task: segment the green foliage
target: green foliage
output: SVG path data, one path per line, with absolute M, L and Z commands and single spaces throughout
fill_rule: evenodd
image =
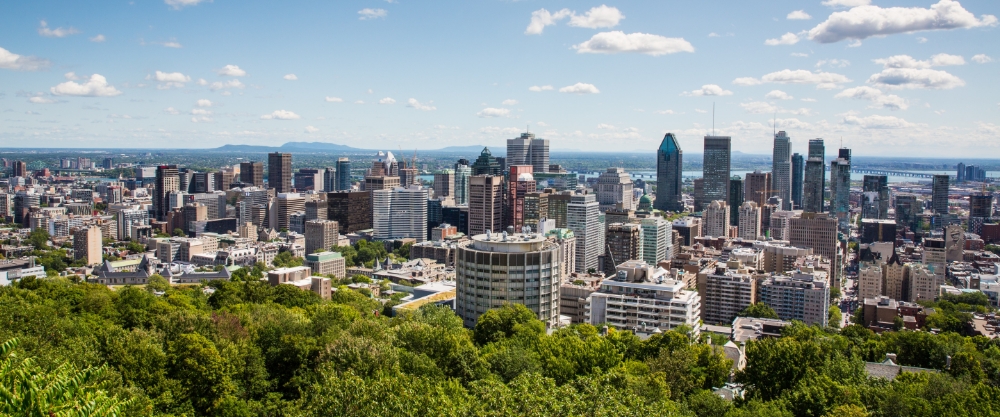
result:
M 129 251 L 134 254 L 145 252 L 147 250 L 146 246 L 137 242 L 131 241 L 126 244 L 126 247 Z
M 407 243 L 395 249 L 392 253 L 397 259 L 404 260 L 410 260 L 410 251 L 413 243 Z
M 174 230 L 173 228 L 172 235 L 174 236 L 181 237 L 186 236 L 186 234 L 183 229 L 179 228 L 175 228 Z
M 290 251 L 284 251 L 277 254 L 274 259 L 272 263 L 274 266 L 279 268 L 286 267 L 297 267 L 303 265 L 303 258 L 295 257 Z
M 740 317 L 749 317 L 760 318 L 777 319 L 779 318 L 776 312 L 769 306 L 763 303 L 755 303 L 748 306 L 736 315 Z
M 37 228 L 29 233 L 28 238 L 28 243 L 32 246 L 37 250 L 45 250 L 49 248 L 48 241 L 52 238 L 46 229 L 42 228 Z
M 839 328 L 843 319 L 842 313 L 839 307 L 835 305 L 831 305 L 828 310 L 828 322 L 830 326 Z

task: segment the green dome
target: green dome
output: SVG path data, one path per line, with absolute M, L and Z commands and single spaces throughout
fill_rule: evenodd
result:
M 640 197 L 639 202 L 639 204 L 650 204 L 652 203 L 652 199 L 646 194 L 644 194 Z

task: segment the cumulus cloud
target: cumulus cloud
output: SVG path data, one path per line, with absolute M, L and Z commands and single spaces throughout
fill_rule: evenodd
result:
M 528 88 L 528 90 L 533 92 L 550 91 L 554 89 L 553 86 L 549 85 L 544 85 L 542 86 L 532 86 Z
M 508 117 L 510 113 L 510 109 L 500 108 L 485 108 L 476 114 L 478 117 L 485 118 Z
M 667 110 L 662 110 L 656 111 L 653 113 L 667 115 L 671 115 L 676 114 L 674 110 L 669 109 Z
M 370 8 L 366 8 L 357 12 L 359 16 L 359 20 L 367 20 L 379 18 L 383 18 L 387 16 L 387 10 L 379 8 L 374 9 Z
M 871 3 L 871 0 L 826 0 L 822 2 L 823 5 L 831 7 L 843 7 L 850 8 L 859 6 L 868 5 Z
M 245 87 L 243 83 L 236 79 L 232 79 L 224 82 L 214 82 L 209 85 L 209 89 L 214 91 L 222 89 L 236 88 L 241 89 Z
M 39 26 L 37 30 L 40 35 L 46 37 L 61 38 L 79 33 L 79 31 L 72 27 L 67 28 L 59 27 L 54 29 L 50 28 L 45 20 L 41 20 Z
M 732 91 L 726 90 L 719 86 L 714 84 L 707 84 L 709 85 L 704 85 L 699 89 L 694 90 L 689 92 L 684 92 L 680 94 L 683 96 L 726 96 L 734 94 Z
M 751 77 L 742 77 L 736 78 L 733 82 L 733 84 L 743 86 L 750 86 L 757 85 L 761 84 L 761 81 L 755 78 Z
M 196 109 L 192 109 L 190 113 L 193 115 L 211 115 L 212 113 L 211 111 L 204 109 L 198 108 L 194 108 Z
M 949 89 L 964 86 L 965 82 L 956 76 L 944 71 L 929 69 L 907 68 L 886 68 L 881 72 L 873 75 L 869 78 L 868 83 L 883 86 L 888 88 L 929 89 Z
M 602 130 L 614 130 L 615 128 L 613 125 L 607 124 L 602 123 L 597 125 L 596 128 Z
M 780 90 L 773 90 L 766 94 L 765 98 L 769 99 L 786 100 L 790 100 L 794 98 L 790 95 Z
M 793 33 L 789 32 L 778 38 L 765 40 L 765 45 L 771 46 L 784 45 L 791 45 L 795 44 L 799 41 L 799 37 Z
M 583 94 L 596 94 L 600 92 L 593 84 L 583 83 L 579 82 L 573 85 L 563 87 L 558 90 L 562 93 Z
M 884 93 L 880 90 L 875 88 L 863 86 L 845 89 L 833 97 L 838 98 L 847 98 L 859 100 L 866 100 L 872 102 L 871 108 L 882 108 L 890 110 L 905 110 L 909 107 L 907 101 L 901 97 L 894 95 Z
M 669 38 L 655 34 L 637 33 L 626 34 L 621 31 L 602 32 L 594 35 L 589 40 L 573 46 L 578 53 L 595 53 L 604 54 L 627 53 L 639 53 L 656 56 L 681 52 L 694 52 L 694 48 L 689 42 L 682 38 Z
M 169 107 L 165 109 L 164 108 L 164 112 L 168 114 L 175 115 L 177 115 L 181 113 L 173 107 Z
M 981 64 L 992 62 L 992 58 L 985 54 L 976 54 L 978 55 L 974 55 L 971 59 L 975 62 Z
M 597 7 L 592 8 L 582 15 L 577 15 L 576 12 L 564 8 L 553 13 L 543 8 L 532 12 L 530 21 L 524 33 L 531 35 L 538 35 L 542 34 L 545 27 L 553 25 L 566 18 L 570 19 L 569 26 L 595 29 L 598 28 L 608 28 L 616 26 L 625 17 L 617 8 L 602 5 Z
M 205 116 L 195 116 L 191 118 L 191 122 L 196 123 L 202 123 L 213 122 L 213 119 L 209 117 Z
M 853 114 L 849 114 L 843 117 L 843 123 L 847 125 L 852 125 L 860 127 L 864 129 L 896 129 L 914 126 L 915 125 L 903 119 L 892 116 L 873 115 L 865 117 L 859 117 Z
M 121 91 L 110 85 L 108 83 L 105 77 L 99 74 L 93 74 L 87 81 L 81 84 L 74 81 L 68 81 L 57 85 L 50 89 L 51 93 L 55 95 L 78 96 L 101 97 L 108 97 L 120 95 Z
M 338 97 L 326 96 L 325 99 L 326 102 L 343 102 L 343 99 Z
M 837 88 L 839 84 L 852 81 L 844 76 L 839 74 L 819 71 L 813 72 L 806 70 L 793 70 L 785 69 L 785 70 L 769 73 L 758 79 L 750 77 L 744 77 L 738 78 L 733 81 L 734 84 L 744 86 L 757 85 L 763 83 L 802 84 L 816 84 L 819 89 L 830 89 Z
M 0 48 L 0 69 L 5 69 L 21 71 L 37 71 L 45 69 L 49 67 L 51 63 L 47 60 L 32 56 L 25 56 L 13 53 L 3 48 Z
M 966 60 L 961 56 L 942 53 L 932 56 L 930 60 L 918 60 L 908 55 L 897 55 L 881 59 L 875 59 L 874 62 L 882 65 L 886 68 L 914 68 L 923 69 L 940 66 L 949 66 L 964 65 Z
M 304 130 L 307 133 L 315 133 L 319 131 L 319 129 L 315 127 L 310 125 L 305 127 Z
M 553 13 L 543 8 L 532 12 L 529 24 L 524 33 L 527 34 L 543 34 L 544 27 L 557 24 L 555 23 L 571 15 L 573 13 L 568 9 L 563 9 Z
M 297 76 L 294 74 L 285 74 L 287 75 L 283 76 L 283 79 L 287 80 L 292 81 L 298 80 Z
M 379 100 L 378 104 L 386 105 L 390 105 L 395 103 L 397 101 L 390 97 L 386 97 Z
M 99 43 L 104 42 L 106 41 L 106 37 L 102 34 L 97 35 L 89 38 L 90 41 L 93 42 Z
M 223 76 L 242 77 L 247 75 L 246 71 L 240 68 L 236 65 L 226 65 L 218 71 L 218 75 Z
M 810 15 L 803 10 L 797 10 L 789 13 L 786 17 L 786 19 L 791 20 L 808 20 L 812 18 Z
M 512 106 L 518 104 L 518 101 L 513 99 L 507 99 L 502 102 L 502 105 L 507 106 Z
M 156 71 L 153 79 L 160 83 L 157 88 L 161 89 L 178 88 L 183 87 L 184 83 L 188 82 L 192 79 L 188 76 L 179 72 L 175 72 L 169 73 L 160 71 Z
M 42 96 L 38 95 L 39 96 L 34 96 L 29 98 L 28 100 L 30 103 L 37 104 L 47 104 L 56 103 L 56 100 Z
M 164 0 L 165 4 L 171 7 L 175 10 L 178 10 L 184 7 L 194 6 L 206 0 Z
M 979 18 L 965 9 L 956 0 L 941 0 L 927 9 L 916 7 L 894 7 L 884 8 L 872 5 L 860 5 L 849 10 L 836 12 L 830 15 L 826 21 L 808 31 L 808 39 L 821 43 L 833 43 L 848 39 L 862 40 L 869 37 L 934 30 L 945 30 L 961 28 L 971 28 L 997 25 L 998 21 L 996 17 L 991 15 L 984 15 Z
M 827 65 L 833 67 L 838 67 L 842 68 L 850 65 L 850 62 L 848 60 L 840 59 L 830 59 L 828 60 L 821 60 L 817 62 L 816 67 L 821 67 Z
M 407 106 L 418 110 L 427 111 L 431 111 L 436 110 L 436 107 L 431 105 L 428 103 L 420 103 L 417 99 L 413 98 L 409 98 Z
M 196 101 L 196 106 L 201 107 L 211 107 L 213 106 L 213 102 L 207 99 L 200 99 Z
M 263 115 L 259 118 L 267 120 L 294 120 L 299 119 L 302 117 L 291 111 L 283 110 L 277 110 L 269 114 Z

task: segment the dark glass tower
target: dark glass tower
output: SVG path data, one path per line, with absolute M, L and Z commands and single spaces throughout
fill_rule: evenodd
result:
M 814 139 L 809 141 L 808 152 L 808 156 L 805 165 L 805 169 L 803 191 L 802 209 L 807 212 L 823 212 L 824 206 L 825 172 L 825 147 L 822 139 Z
M 275 189 L 277 193 L 288 193 L 292 191 L 292 155 L 289 153 L 280 153 L 276 152 L 268 154 L 268 187 Z
M 803 191 L 803 185 L 805 160 L 801 154 L 795 153 L 792 157 L 792 189 L 791 193 L 794 209 L 800 209 L 802 205 Z
M 729 182 L 729 193 L 727 203 L 731 208 L 730 213 L 730 224 L 739 224 L 739 207 L 741 207 L 744 201 L 744 180 L 739 176 L 733 176 Z
M 346 157 L 339 157 L 336 164 L 335 186 L 333 191 L 349 191 L 351 187 L 351 161 Z
M 653 208 L 664 211 L 682 212 L 684 208 L 681 194 L 682 190 L 682 162 L 683 152 L 675 136 L 671 133 L 666 133 L 657 151 L 657 183 L 656 196 Z
M 483 150 L 472 166 L 472 175 L 488 175 L 499 176 L 503 175 L 502 169 L 496 158 L 493 157 L 487 146 Z
M 718 200 L 727 201 L 728 197 L 731 166 L 730 162 L 731 154 L 731 136 L 704 136 L 703 180 L 703 202 L 705 206 L 714 201 Z

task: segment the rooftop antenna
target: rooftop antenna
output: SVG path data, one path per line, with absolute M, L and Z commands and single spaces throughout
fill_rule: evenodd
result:
M 530 124 L 531 123 L 527 124 L 526 129 L 526 133 L 530 133 Z

